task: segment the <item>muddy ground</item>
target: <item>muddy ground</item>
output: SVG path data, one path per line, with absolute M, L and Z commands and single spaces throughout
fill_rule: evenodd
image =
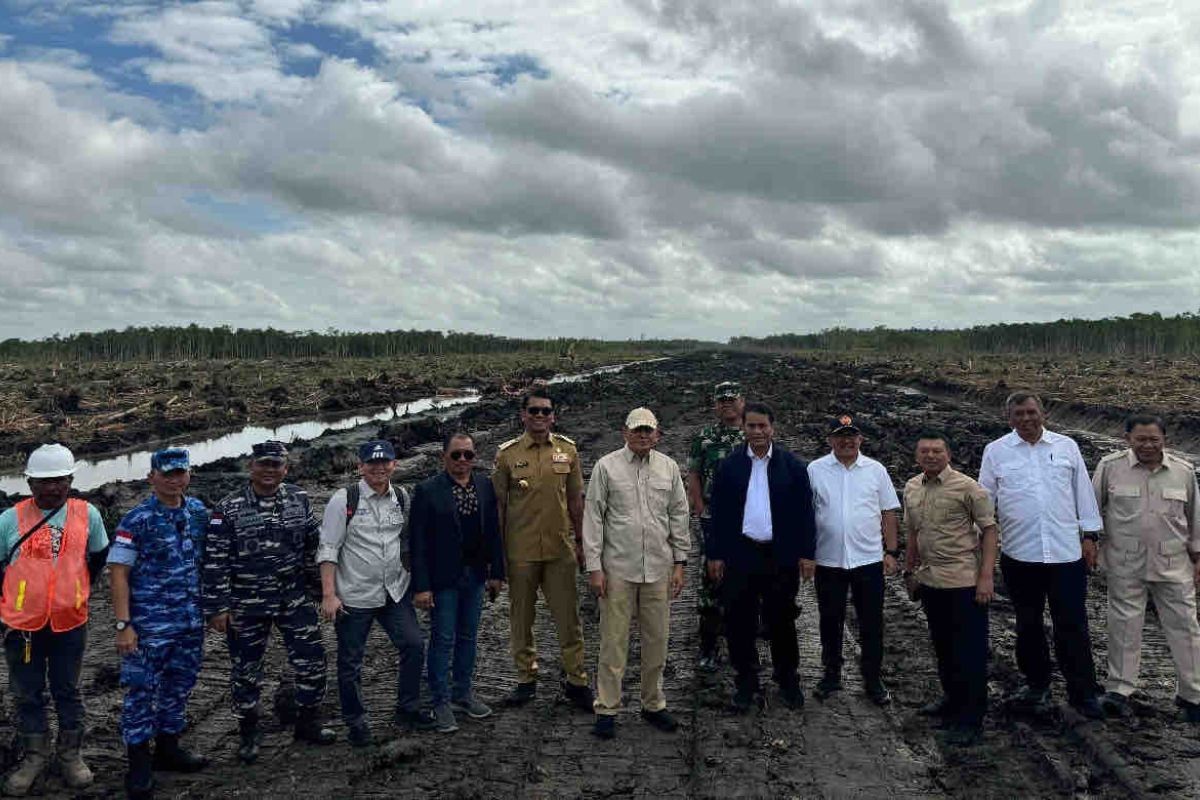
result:
M 417 797 L 623 797 L 1040 798 L 1196 797 L 1200 788 L 1200 735 L 1174 712 L 1174 671 L 1158 623 L 1148 618 L 1141 692 L 1135 696 L 1136 715 L 1129 721 L 1085 722 L 1063 708 L 1044 720 L 1012 717 L 1000 699 L 1017 686 L 1012 609 L 1001 594 L 991 613 L 991 706 L 983 743 L 970 749 L 949 747 L 916 709 L 939 692 L 923 615 L 894 580 L 887 587 L 885 672 L 896 700 L 890 708 L 877 709 L 859 694 L 853 619 L 847 639 L 847 690 L 823 703 L 811 699 L 801 712 L 789 712 L 769 694 L 766 708 L 742 718 L 724 711 L 731 676 L 701 677 L 694 672 L 696 558 L 691 559 L 685 594 L 675 602 L 665 692 L 683 726 L 674 736 L 655 732 L 637 718 L 638 647 L 632 647 L 626 690 L 633 707 L 620 717 L 618 739 L 602 744 L 589 735 L 591 717 L 561 704 L 556 680 L 544 680 L 536 703 L 519 710 L 501 710 L 480 724 L 463 719 L 456 735 L 401 735 L 387 727 L 395 691 L 395 656 L 376 629 L 363 675 L 373 726 L 382 743 L 362 751 L 343 742 L 321 749 L 293 745 L 290 734 L 271 721 L 261 761 L 245 768 L 235 760 L 236 727 L 228 707 L 226 646 L 210 634 L 203 673 L 190 705 L 190 743 L 214 757 L 211 768 L 195 776 L 160 776 L 160 797 Z M 915 471 L 910 448 L 917 430 L 931 424 L 951 432 L 958 466 L 975 475 L 984 444 L 1007 430 L 990 404 L 982 408 L 969 397 L 930 396 L 866 381 L 855 369 L 786 357 L 697 354 L 557 389 L 560 429 L 578 441 L 587 473 L 595 459 L 619 445 L 619 425 L 630 407 L 649 404 L 666 426 L 661 450 L 683 461 L 692 434 L 709 419 L 709 391 L 716 380 L 738 379 L 752 396 L 775 405 L 780 439 L 809 459 L 823 453 L 823 421 L 846 410 L 866 421 L 866 452 L 885 463 L 898 487 Z M 92 730 L 85 753 L 98 773 L 96 785 L 81 797 L 119 797 L 123 758 L 116 727 L 121 699 L 105 589 L 93 601 L 92 638 L 83 680 Z M 406 447 L 400 478 L 405 484 L 435 472 L 442 424 L 429 420 L 341 432 L 298 447 L 293 477 L 322 501 L 352 473 L 349 445 L 382 432 Z M 481 697 L 495 704 L 515 683 L 508 648 L 507 596 L 484 608 L 476 683 Z M 496 399 L 468 408 L 456 425 L 476 432 L 487 468 L 498 444 L 516 432 L 515 402 Z M 798 597 L 802 679 L 811 688 L 820 673 L 814 592 L 804 584 Z M 193 484 L 198 494 L 211 499 L 239 484 L 241 466 L 231 460 L 200 469 Z M 1088 603 L 1097 665 L 1105 664 L 1103 575 L 1092 578 Z M 146 487 L 126 483 L 89 494 L 112 515 L 128 508 Z M 543 676 L 559 672 L 553 628 L 544 612 L 537 621 Z M 589 666 L 594 666 L 597 641 L 594 602 L 583 604 Z M 1114 444 L 1110 438 L 1091 434 L 1079 439 L 1089 465 Z M 323 708 L 341 734 L 332 676 L 333 630 L 325 627 L 332 685 Z M 269 653 L 266 700 L 279 679 L 279 643 Z M 66 797 L 53 777 L 46 793 Z

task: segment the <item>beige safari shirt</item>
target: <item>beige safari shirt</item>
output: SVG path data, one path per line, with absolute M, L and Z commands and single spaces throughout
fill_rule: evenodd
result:
M 669 578 L 674 562 L 685 562 L 690 547 L 689 510 L 686 493 L 678 465 L 672 458 L 653 450 L 640 459 L 627 446 L 601 458 L 593 468 L 587 489 L 583 529 L 583 546 L 587 571 L 602 570 L 609 576 L 636 583 L 654 583 Z
M 996 524 L 993 504 L 988 493 L 978 482 L 948 466 L 933 479 L 921 474 L 909 479 L 904 488 L 904 527 L 909 536 L 916 535 L 921 563 L 915 573 L 919 583 L 934 588 L 964 588 L 976 586 L 981 559 L 980 538 L 981 530 Z
M 1188 552 L 1200 552 L 1200 512 L 1196 503 L 1197 484 L 1192 463 L 1166 452 L 1162 465 L 1153 471 L 1141 464 L 1131 448 L 1104 457 L 1095 468 L 1093 483 L 1104 524 L 1105 537 L 1100 550 L 1106 571 L 1118 576 L 1140 578 L 1147 581 L 1188 582 L 1192 581 L 1192 566 Z
M 492 477 L 494 487 L 506 515 L 504 520 L 506 557 L 511 562 L 535 562 L 574 558 L 574 536 L 568 512 L 567 497 L 583 493 L 583 478 L 574 441 L 554 432 L 541 446 L 527 433 L 501 445 Z

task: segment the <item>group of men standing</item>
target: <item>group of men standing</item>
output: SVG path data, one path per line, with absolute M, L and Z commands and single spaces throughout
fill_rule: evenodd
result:
M 518 683 L 504 703 L 516 707 L 536 698 L 540 671 L 533 630 L 539 590 L 551 612 L 560 642 L 564 698 L 595 715 L 594 734 L 615 737 L 633 618 L 641 637 L 641 716 L 660 731 L 677 729 L 662 688 L 671 601 L 683 589 L 692 514 L 700 518 L 699 667 L 716 669 L 722 630 L 735 676 L 732 708 L 746 713 L 761 695 L 757 637 L 769 638 L 773 676 L 785 707 L 803 707 L 795 623 L 799 582 L 815 580 L 823 671 L 813 693 L 822 700 L 841 690 L 847 599 L 858 621 L 863 693 L 877 705 L 891 702 L 882 678 L 884 579 L 903 568 L 928 622 L 943 695 L 920 711 L 945 720 L 952 741 L 966 745 L 978 739 L 987 706 L 988 613 L 997 558 L 1015 610 L 1018 666 L 1027 682 L 1014 702 L 1035 711 L 1049 703 L 1050 657 L 1042 620 L 1048 603 L 1069 703 L 1088 718 L 1124 715 L 1136 687 L 1146 600 L 1153 596 L 1178 672 L 1178 702 L 1190 722 L 1200 722 L 1200 638 L 1194 583 L 1200 580 L 1200 513 L 1193 465 L 1164 451 L 1166 427 L 1158 416 L 1135 415 L 1126 422 L 1127 449 L 1102 459 L 1090 480 L 1076 442 L 1044 428 L 1045 411 L 1035 394 L 1016 392 L 1005 403 L 1011 432 L 986 446 L 978 482 L 951 467 L 951 441 L 943 432 L 923 431 L 914 445 L 920 473 L 905 483 L 903 507 L 884 466 L 863 454 L 864 427 L 849 413 L 828 422 L 829 453 L 807 464 L 775 440 L 775 412 L 763 403 L 745 402 L 738 384 L 723 381 L 714 391 L 715 422 L 694 438 L 685 479 L 675 461 L 655 450 L 662 431 L 652 410 L 637 407 L 624 418 L 622 447 L 596 461 L 586 492 L 575 442 L 555 432 L 553 399 L 539 388 L 522 398 L 523 435 L 501 444 L 490 481 L 474 470 L 477 453 L 472 436 L 454 432 L 442 444 L 442 470 L 409 493 L 392 483 L 397 453 L 385 439 L 359 448 L 359 480 L 335 492 L 318 521 L 306 491 L 287 482 L 287 446 L 269 441 L 253 447 L 247 484 L 209 509 L 187 494 L 191 475 L 188 451 L 172 447 L 154 453 L 148 478 L 152 494 L 123 517 L 110 543 L 97 509 L 69 495 L 75 459 L 62 445 L 46 445 L 31 453 L 26 470 L 32 497 L 0 515 L 0 553 L 5 559 L 0 617 L 24 760 L 4 782 L 8 794 L 27 794 L 49 763 L 46 685 L 59 713 L 57 761 L 68 787 L 87 787 L 93 776 L 80 755 L 84 726 L 79 687 L 91 584 L 108 562 L 124 699 L 120 728 L 128 753 L 128 796 L 152 797 L 155 770 L 195 771 L 208 761 L 182 746 L 186 705 L 201 665 L 205 626 L 226 636 L 231 664 L 230 696 L 239 731 L 238 757 L 247 764 L 258 758 L 262 663 L 272 627 L 280 631 L 294 678 L 294 738 L 320 746 L 335 741 L 317 713 L 326 689 L 326 661 L 317 619 L 333 621 L 337 637 L 337 687 L 351 745 L 372 742 L 360 686 L 369 628 L 378 621 L 398 652 L 396 723 L 409 730 L 454 731 L 459 716 L 482 720 L 493 712 L 471 689 L 481 606 L 508 582 L 512 649 Z M 1101 560 L 1108 571 L 1108 692 L 1096 683 L 1085 605 L 1087 574 Z M 575 584 L 581 568 L 600 605 L 600 642 L 595 696 L 587 674 Z M 427 657 L 416 610 L 428 610 L 431 633 Z M 424 665 L 433 706 L 418 704 Z

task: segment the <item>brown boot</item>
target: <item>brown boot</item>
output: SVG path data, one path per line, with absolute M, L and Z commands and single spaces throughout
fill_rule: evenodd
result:
M 26 796 L 44 771 L 47 764 L 49 749 L 49 742 L 46 734 L 22 734 L 21 739 L 25 754 L 21 763 L 7 778 L 4 785 L 4 793 L 11 796 Z
M 60 774 L 68 787 L 76 789 L 87 787 L 93 782 L 93 773 L 83 760 L 81 756 L 81 749 L 83 734 L 81 730 L 59 731 L 57 753 Z

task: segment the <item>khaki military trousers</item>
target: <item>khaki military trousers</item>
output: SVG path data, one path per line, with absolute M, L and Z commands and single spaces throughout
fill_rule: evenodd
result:
M 594 707 L 597 714 L 614 716 L 622 704 L 622 683 L 627 661 L 631 618 L 636 615 L 640 634 L 641 672 L 641 709 L 652 713 L 667 707 L 662 685 L 662 678 L 667 654 L 670 601 L 669 577 L 653 583 L 636 583 L 610 577 L 607 582 L 606 597 L 600 600 L 600 640 L 597 673 L 597 693 Z
M 508 562 L 510 609 L 511 648 L 520 684 L 536 681 L 538 677 L 536 645 L 533 630 L 538 592 L 540 588 L 554 620 L 560 645 L 563 670 L 568 683 L 586 687 L 588 680 L 584 664 L 584 645 L 578 608 L 576 582 L 577 564 L 572 556 L 552 561 L 526 562 Z
M 1153 596 L 1160 624 L 1169 647 L 1176 667 L 1178 696 L 1191 703 L 1200 703 L 1200 625 L 1197 621 L 1196 588 L 1191 580 L 1185 583 L 1165 582 L 1148 582 L 1141 579 L 1114 576 L 1109 573 L 1107 577 L 1108 591 L 1108 671 L 1107 690 L 1129 697 L 1136 689 L 1140 667 L 1142 638 L 1147 596 Z

